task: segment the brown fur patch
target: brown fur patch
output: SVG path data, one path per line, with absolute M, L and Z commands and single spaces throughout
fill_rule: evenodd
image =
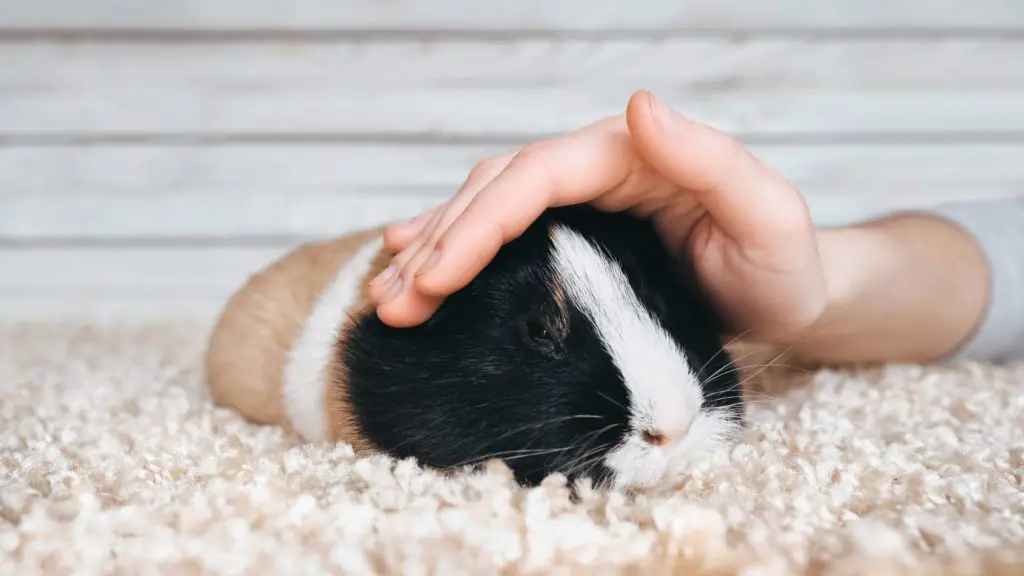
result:
M 551 327 L 557 339 L 562 340 L 568 336 L 569 326 L 569 311 L 567 303 L 567 296 L 564 288 L 555 276 L 551 274 L 549 284 L 553 301 L 556 307 L 556 311 L 553 317 L 549 319 Z
M 335 276 L 340 266 L 368 241 L 381 233 L 381 229 L 373 229 L 326 241 L 302 245 L 253 275 L 227 302 L 211 335 L 205 359 L 206 376 L 212 397 L 217 404 L 229 407 L 253 422 L 291 427 L 287 421 L 282 394 L 283 372 L 287 356 L 320 293 Z M 331 411 L 348 412 L 348 407 L 335 400 L 326 405 Z M 328 389 L 344 386 L 344 381 L 328 384 Z M 358 442 L 359 438 L 343 438 L 347 441 Z

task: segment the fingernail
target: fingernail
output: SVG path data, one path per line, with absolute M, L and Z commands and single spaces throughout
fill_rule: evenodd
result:
M 389 265 L 386 269 L 381 272 L 371 283 L 374 284 L 379 285 L 389 281 L 394 277 L 397 268 L 393 265 Z
M 658 128 L 663 131 L 668 132 L 676 130 L 680 125 L 680 117 L 669 107 L 652 93 L 648 93 L 648 101 L 652 116 Z
M 403 279 L 400 277 L 390 284 L 390 285 L 382 298 L 382 302 L 387 302 L 395 298 L 402 291 L 403 283 Z
M 435 249 L 430 255 L 423 263 L 420 267 L 415 274 L 415 277 L 418 277 L 430 269 L 437 264 L 440 259 L 440 250 Z

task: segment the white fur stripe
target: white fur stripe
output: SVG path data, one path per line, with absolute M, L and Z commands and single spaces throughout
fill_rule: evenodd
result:
M 283 377 L 283 394 L 286 414 L 293 428 L 308 441 L 318 442 L 328 440 L 328 423 L 325 404 L 325 387 L 327 383 L 327 369 L 334 353 L 334 347 L 349 313 L 365 283 L 373 260 L 383 245 L 383 238 L 379 236 L 364 245 L 347 261 L 339 269 L 334 279 L 319 296 L 289 354 Z
M 617 264 L 602 253 L 581 235 L 564 227 L 555 227 L 553 266 L 572 299 L 592 321 L 609 354 L 620 371 L 631 394 L 635 426 L 655 426 L 666 434 L 682 434 L 702 405 L 702 392 L 681 348 L 653 317 L 640 301 L 625 274 Z
M 680 455 L 700 450 L 700 438 L 717 439 L 726 422 L 719 417 L 700 413 L 704 395 L 681 347 L 644 306 L 621 267 L 580 234 L 563 226 L 556 226 L 553 235 L 554 252 L 550 263 L 572 302 L 588 317 L 611 359 L 620 371 L 629 394 L 630 432 L 623 441 L 606 455 L 605 462 L 613 471 L 615 486 L 648 486 L 662 478 L 666 470 Z M 638 432 L 653 430 L 668 437 L 670 443 L 656 448 L 644 441 Z

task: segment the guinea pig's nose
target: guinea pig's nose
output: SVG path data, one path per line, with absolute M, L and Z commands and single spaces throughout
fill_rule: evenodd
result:
M 661 446 L 667 443 L 670 438 L 660 431 L 654 430 L 644 430 L 642 436 L 644 441 L 654 446 Z
M 641 435 L 644 441 L 653 446 L 659 447 L 671 444 L 678 444 L 685 438 L 693 421 L 691 420 L 681 426 L 675 427 L 670 430 L 665 428 L 657 428 L 644 430 Z

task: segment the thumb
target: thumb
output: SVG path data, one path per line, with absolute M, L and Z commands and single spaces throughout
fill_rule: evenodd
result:
M 779 174 L 760 162 L 737 140 L 708 126 L 690 120 L 670 108 L 648 91 L 640 90 L 632 96 L 627 107 L 627 124 L 637 152 L 654 170 L 681 188 L 692 193 L 718 226 L 732 238 L 742 243 L 756 243 L 759 239 L 772 240 L 779 233 L 805 228 L 806 208 L 798 192 Z

